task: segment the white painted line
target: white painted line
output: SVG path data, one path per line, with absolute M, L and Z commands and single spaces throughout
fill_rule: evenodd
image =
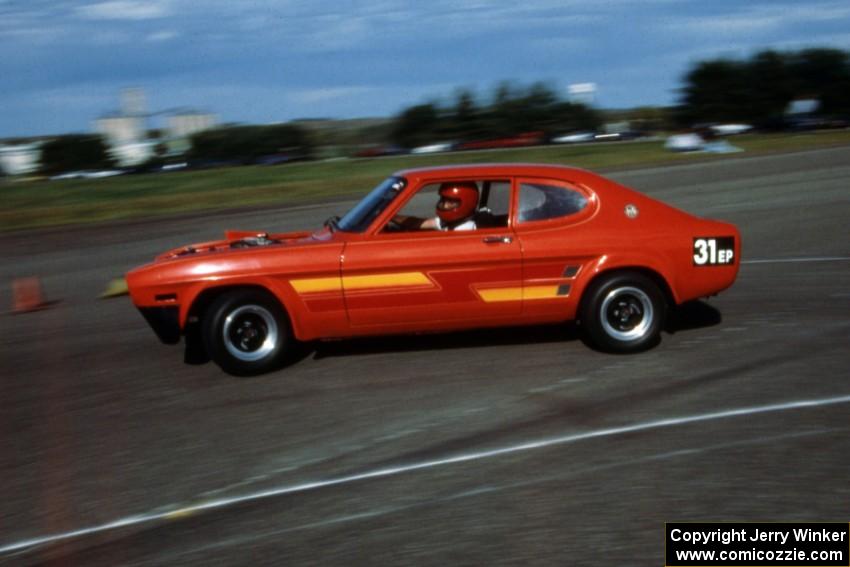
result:
M 850 257 L 835 256 L 829 257 L 809 257 L 797 258 L 775 259 L 761 259 L 745 260 L 741 261 L 741 265 L 750 264 L 767 264 L 790 263 L 826 262 L 831 262 L 850 261 Z
M 495 449 L 464 454 L 451 457 L 380 469 L 359 474 L 281 487 L 230 498 L 225 498 L 188 506 L 167 512 L 160 512 L 131 516 L 102 525 L 15 542 L 0 546 L 0 555 L 74 538 L 141 524 L 181 518 L 203 511 L 227 507 L 253 501 L 347 484 L 365 480 L 386 477 L 460 463 L 493 458 L 505 455 L 579 442 L 585 440 L 629 434 L 643 431 L 688 425 L 695 423 L 727 419 L 744 416 L 780 412 L 850 403 L 850 395 L 836 397 L 794 401 L 784 403 L 735 409 L 689 416 L 671 418 L 591 431 L 536 441 Z
M 605 471 L 648 463 L 685 457 L 721 450 L 772 443 L 780 441 L 838 432 L 847 430 L 833 428 L 789 433 L 773 436 L 750 439 L 721 444 L 665 452 L 628 460 L 582 468 L 564 473 L 499 485 L 486 485 L 443 497 L 432 498 L 411 503 L 332 518 L 315 522 L 270 530 L 265 532 L 253 533 L 215 542 L 192 549 L 182 550 L 173 555 L 164 558 L 167 563 L 176 564 L 176 559 L 237 545 L 245 545 L 293 532 L 317 529 L 404 512 L 427 506 L 435 505 L 539 485 L 545 483 L 565 480 Z

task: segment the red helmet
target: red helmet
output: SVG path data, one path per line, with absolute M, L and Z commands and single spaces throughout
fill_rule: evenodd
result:
M 456 182 L 452 183 L 443 183 L 439 190 L 440 200 L 437 205 L 436 210 L 437 214 L 441 220 L 450 223 L 457 222 L 469 217 L 475 212 L 478 201 L 479 193 L 477 186 L 474 182 Z

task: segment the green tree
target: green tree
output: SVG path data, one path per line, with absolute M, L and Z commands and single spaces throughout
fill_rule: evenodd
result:
M 398 144 L 409 147 L 445 140 L 470 141 L 507 137 L 529 132 L 541 132 L 549 136 L 572 130 L 596 130 L 602 122 L 599 112 L 587 106 L 560 100 L 555 90 L 545 83 L 538 82 L 526 87 L 503 81 L 494 88 L 488 104 L 481 105 L 471 89 L 460 89 L 456 91 L 452 103 L 446 107 L 439 107 L 433 103 L 408 107 L 394 121 L 392 138 Z
M 603 122 L 602 117 L 598 111 L 581 103 L 561 102 L 552 106 L 551 112 L 553 119 L 550 126 L 546 130 L 549 135 L 574 131 L 598 131 Z
M 847 52 L 835 49 L 814 48 L 795 52 L 761 51 L 748 60 L 738 61 L 720 59 L 698 62 L 685 76 L 677 116 L 679 122 L 685 125 L 701 122 L 744 121 L 760 126 L 773 126 L 782 123 L 787 107 L 792 100 L 802 98 L 817 99 L 820 103 L 819 113 L 823 116 L 850 117 L 850 62 Z
M 246 163 L 252 163 L 262 156 L 275 155 L 285 155 L 300 159 L 312 157 L 313 146 L 309 136 L 303 128 L 293 125 L 283 124 L 270 126 L 230 126 L 199 132 L 191 137 L 191 149 L 187 157 L 196 160 L 225 161 L 236 161 Z
M 827 115 L 846 114 L 850 113 L 850 65 L 847 52 L 834 49 L 815 48 L 804 50 L 790 56 L 789 68 L 794 80 L 795 95 L 799 97 L 806 96 L 817 99 L 821 102 L 820 112 Z
M 746 104 L 749 110 L 749 116 L 746 120 L 763 127 L 776 127 L 782 124 L 784 112 L 794 95 L 793 76 L 786 57 L 775 51 L 769 50 L 758 53 L 749 63 L 746 73 L 753 86 Z
M 686 75 L 686 85 L 683 92 L 680 120 L 685 123 L 724 121 L 737 121 L 748 120 L 750 114 L 749 109 L 750 90 L 747 83 L 746 66 L 738 61 L 720 59 L 700 63 Z
M 44 144 L 42 150 L 39 169 L 42 174 L 53 175 L 77 170 L 106 169 L 114 167 L 114 161 L 110 156 L 106 145 L 101 137 L 97 135 L 76 134 L 58 137 Z
M 668 130 L 673 127 L 669 109 L 662 107 L 654 107 L 644 106 L 625 111 L 621 119 L 629 121 L 633 129 L 644 132 L 654 132 Z
M 439 113 L 437 107 L 430 103 L 410 107 L 403 111 L 396 119 L 390 135 L 393 142 L 403 147 L 410 148 L 426 144 L 434 140 L 439 120 Z
M 503 81 L 495 88 L 490 109 L 486 114 L 485 127 L 489 137 L 497 137 L 512 136 L 525 130 L 519 123 L 522 119 L 519 114 L 519 101 L 521 97 L 516 86 L 507 81 Z
M 444 112 L 441 126 L 442 138 L 457 141 L 467 141 L 479 139 L 486 135 L 487 129 L 481 110 L 478 105 L 475 94 L 470 89 L 461 89 L 456 92 L 453 106 Z

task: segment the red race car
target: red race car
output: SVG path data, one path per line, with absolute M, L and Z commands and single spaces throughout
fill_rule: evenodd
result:
M 657 344 L 668 308 L 724 290 L 734 282 L 738 271 L 741 245 L 739 232 L 732 224 L 698 218 L 588 171 L 551 165 L 499 164 L 425 168 L 400 171 L 383 181 L 341 218 L 333 217 L 318 231 L 277 234 L 228 231 L 224 239 L 171 250 L 126 275 L 131 298 L 162 341 L 173 344 L 185 335 L 187 347 L 212 358 L 224 371 L 241 376 L 266 372 L 280 367 L 298 341 L 384 334 L 455 330 L 482 327 L 578 321 L 589 342 L 603 351 L 636 352 Z

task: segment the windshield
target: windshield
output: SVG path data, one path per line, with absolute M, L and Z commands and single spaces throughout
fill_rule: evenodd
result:
M 381 183 L 339 220 L 336 225 L 339 230 L 347 232 L 363 232 L 386 208 L 407 185 L 406 179 L 398 177 L 390 177 Z

